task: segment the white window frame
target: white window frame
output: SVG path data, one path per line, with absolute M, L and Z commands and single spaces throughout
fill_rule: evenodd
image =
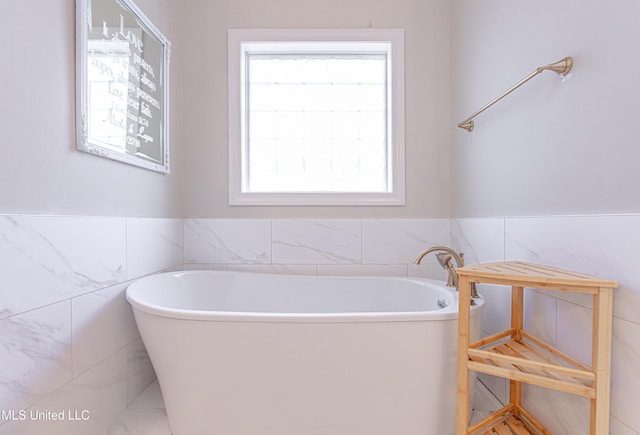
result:
M 404 123 L 404 31 L 400 29 L 228 29 L 229 132 L 229 205 L 385 205 L 405 205 Z M 345 42 L 350 44 L 378 42 L 391 43 L 390 65 L 391 85 L 390 100 L 387 106 L 391 113 L 388 122 L 389 133 L 388 156 L 392 163 L 386 168 L 389 172 L 389 192 L 251 192 L 243 190 L 246 185 L 244 166 L 245 165 L 246 127 L 242 111 L 246 108 L 246 76 L 245 65 L 246 47 L 256 44 L 281 41 L 290 42 Z

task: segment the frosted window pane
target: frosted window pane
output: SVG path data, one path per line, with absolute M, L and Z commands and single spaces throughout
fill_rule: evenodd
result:
M 248 54 L 247 59 L 248 88 L 247 133 L 248 190 L 254 192 L 388 192 L 387 94 L 387 54 L 339 55 L 291 54 Z

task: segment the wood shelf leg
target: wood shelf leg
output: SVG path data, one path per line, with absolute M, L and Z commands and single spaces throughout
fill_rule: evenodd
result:
M 467 366 L 468 358 L 468 349 L 470 342 L 470 283 L 468 277 L 461 275 L 459 282 L 458 342 L 458 359 L 457 382 L 457 405 L 456 428 L 456 434 L 460 435 L 468 433 L 469 414 L 469 374 Z
M 511 337 L 515 340 L 522 340 L 522 332 L 524 325 L 524 291 L 523 287 L 512 286 L 511 303 L 511 327 L 515 330 Z
M 512 335 L 512 339 L 517 340 L 522 340 L 522 331 L 524 327 L 524 287 L 512 286 L 511 303 L 511 328 L 515 331 Z M 511 380 L 509 383 L 509 402 L 514 405 L 514 416 L 518 417 L 520 409 L 522 405 L 522 384 L 523 383 Z
M 522 405 L 522 384 L 523 383 L 511 380 L 509 383 L 509 403 L 514 405 L 513 415 L 517 418 L 520 414 L 520 409 Z
M 596 376 L 595 387 L 595 398 L 590 400 L 591 435 L 609 435 L 610 376 L 612 324 L 612 288 L 600 288 L 598 293 L 593 296 L 593 323 L 592 366 Z

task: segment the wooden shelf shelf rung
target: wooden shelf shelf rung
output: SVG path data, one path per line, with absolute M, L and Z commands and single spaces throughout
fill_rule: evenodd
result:
M 595 374 L 592 372 L 563 366 L 556 363 L 553 360 L 527 359 L 520 353 L 514 352 L 509 352 L 509 348 L 505 345 L 492 351 L 473 349 L 468 350 L 469 357 L 474 361 L 487 363 L 489 361 L 494 365 L 499 366 L 521 372 L 536 374 L 540 376 L 554 377 L 564 381 L 580 383 L 585 386 L 590 386 L 591 381 L 595 380 Z M 508 354 L 497 353 L 496 350 L 502 350 Z M 512 345 L 515 342 L 507 342 Z
M 594 388 L 585 385 L 581 383 L 562 381 L 561 380 L 535 374 L 522 372 L 511 368 L 506 368 L 494 366 L 483 362 L 468 361 L 467 368 L 471 370 L 516 381 L 565 392 L 576 395 L 589 398 L 595 398 Z
M 545 429 L 542 425 L 521 406 L 516 407 L 512 404 L 508 404 L 467 429 L 469 435 L 550 435 L 549 431 Z

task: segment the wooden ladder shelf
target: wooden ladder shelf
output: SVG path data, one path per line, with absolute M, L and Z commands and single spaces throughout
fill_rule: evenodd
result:
M 609 427 L 609 406 L 612 314 L 612 289 L 618 286 L 616 282 L 578 273 L 540 265 L 516 261 L 472 265 L 458 269 L 459 280 L 458 391 L 457 420 L 457 434 L 507 435 L 536 434 L 551 434 L 548 430 L 522 407 L 522 383 L 529 384 L 581 396 L 590 400 L 590 435 L 607 435 Z M 524 287 L 593 294 L 593 326 L 592 365 L 588 366 L 563 353 L 524 330 Z M 511 328 L 470 344 L 470 311 L 469 302 L 472 283 L 511 285 Z M 472 426 L 468 428 L 469 370 L 509 379 L 510 383 L 510 393 L 509 402 L 505 407 Z

